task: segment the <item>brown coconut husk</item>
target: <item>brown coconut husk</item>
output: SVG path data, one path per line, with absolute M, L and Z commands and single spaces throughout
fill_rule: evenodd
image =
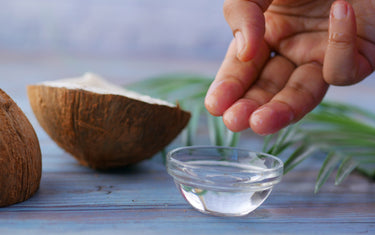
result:
M 0 89 L 0 207 L 6 206 L 27 200 L 38 190 L 40 183 L 42 166 L 40 145 L 36 134 L 32 126 L 27 118 L 20 108 L 16 104 L 4 91 Z
M 71 154 L 83 165 L 98 169 L 106 169 L 126 166 L 150 158 L 170 143 L 188 123 L 190 114 L 177 106 L 173 107 L 161 104 L 149 103 L 122 95 L 114 94 L 104 94 L 77 88 L 56 87 L 44 84 L 28 86 L 28 94 L 30 103 L 36 117 L 40 124 L 52 139 L 62 148 Z

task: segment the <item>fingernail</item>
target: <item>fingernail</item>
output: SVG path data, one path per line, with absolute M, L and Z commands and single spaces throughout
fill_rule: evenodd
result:
M 347 14 L 347 7 L 345 3 L 346 2 L 336 2 L 334 6 L 332 14 L 333 14 L 333 17 L 339 20 L 345 18 Z
M 235 37 L 237 45 L 237 54 L 238 58 L 240 56 L 242 51 L 243 51 L 245 44 L 245 40 L 242 33 L 239 31 L 238 30 L 235 34 Z

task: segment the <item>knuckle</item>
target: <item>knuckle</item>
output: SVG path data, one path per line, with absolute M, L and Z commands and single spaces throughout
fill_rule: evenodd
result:
M 342 72 L 342 71 L 335 70 L 325 74 L 324 79 L 328 84 L 338 86 L 344 86 L 351 85 L 356 83 L 356 78 L 354 73 L 349 71 Z
M 340 33 L 336 32 L 337 33 L 331 33 L 328 41 L 329 45 L 334 47 L 340 49 L 352 48 L 354 43 L 352 35 L 344 33 Z
M 266 11 L 268 7 L 272 2 L 274 0 L 253 0 L 250 2 L 254 2 L 264 13 Z M 250 0 L 246 0 L 248 1 Z

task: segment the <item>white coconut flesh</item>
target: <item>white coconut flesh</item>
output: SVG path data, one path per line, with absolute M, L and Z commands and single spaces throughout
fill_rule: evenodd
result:
M 84 90 L 95 93 L 102 94 L 107 94 L 124 96 L 133 99 L 141 101 L 152 104 L 163 105 L 171 107 L 176 107 L 175 105 L 166 101 L 159 99 L 153 98 L 149 96 L 138 93 L 134 91 L 131 91 L 117 85 L 111 83 L 107 81 L 103 78 L 95 74 L 91 73 L 85 73 L 83 76 L 79 77 L 62 79 L 54 81 L 46 81 L 40 84 L 42 85 L 52 87 L 71 89 L 79 89 Z

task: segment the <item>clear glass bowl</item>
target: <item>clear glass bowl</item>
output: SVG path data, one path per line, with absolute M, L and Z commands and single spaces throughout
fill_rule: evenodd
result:
M 173 177 L 178 189 L 190 205 L 199 211 L 205 213 L 220 216 L 243 216 L 248 214 L 262 204 L 269 195 L 274 185 L 280 182 L 283 174 L 283 162 L 276 157 L 271 155 L 237 148 L 206 146 L 190 146 L 175 149 L 168 153 L 167 160 L 167 169 L 169 174 Z

